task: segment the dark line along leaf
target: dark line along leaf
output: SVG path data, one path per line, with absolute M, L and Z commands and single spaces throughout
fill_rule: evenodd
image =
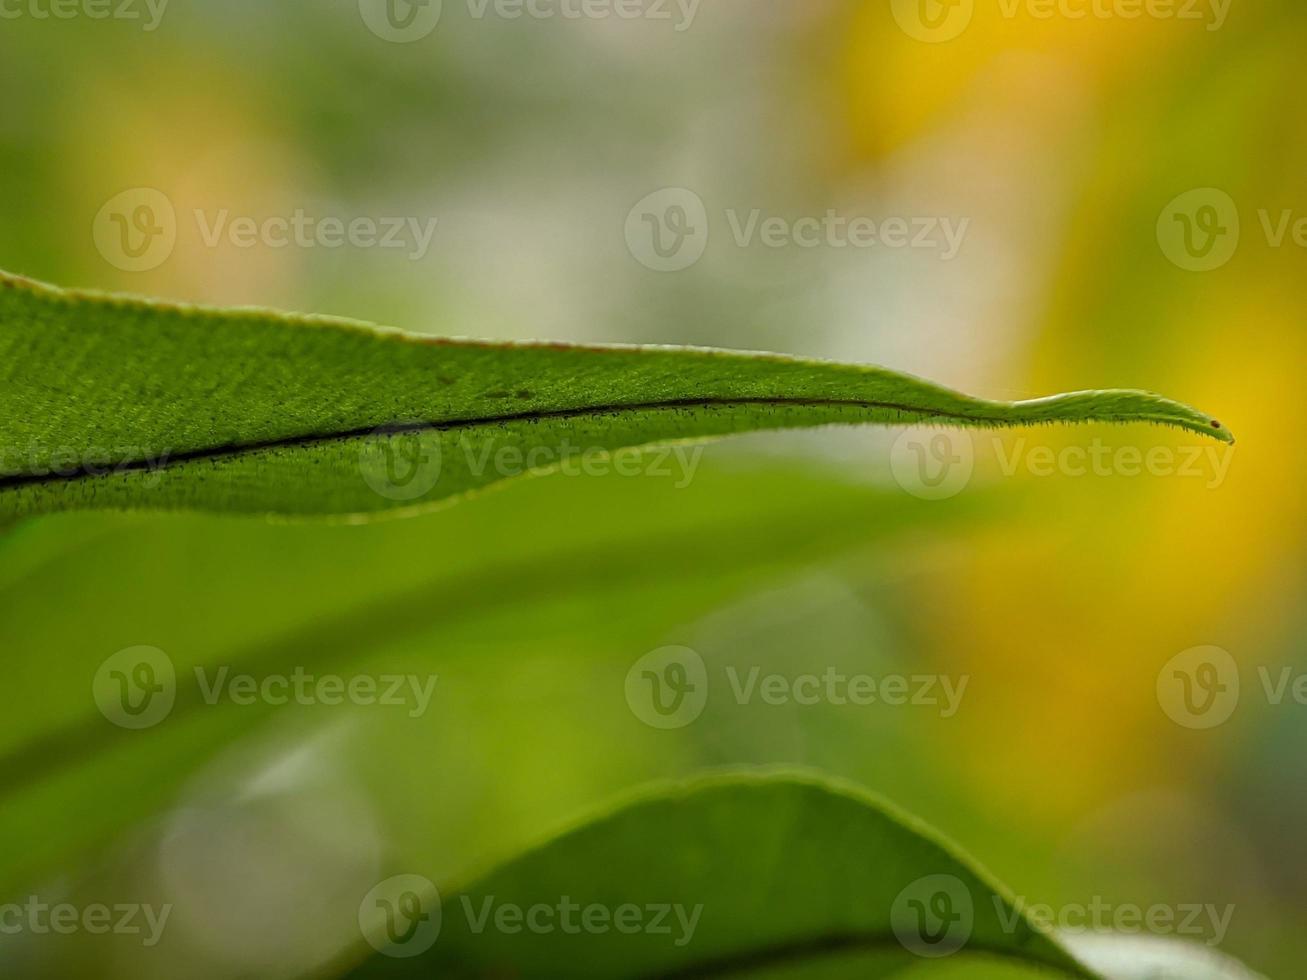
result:
M 828 970 L 828 976 L 881 977 L 947 957 L 997 957 L 1080 978 L 1106 977 L 1078 959 L 1022 911 L 1016 899 L 935 832 L 864 791 L 812 777 L 775 773 L 716 775 L 644 796 L 512 860 L 469 886 L 441 896 L 410 891 L 418 882 L 411 878 L 388 879 L 360 914 L 375 949 L 351 975 L 358 978 L 459 977 L 581 978 L 747 976 L 774 971 L 798 977 L 814 966 L 847 959 L 847 968 Z M 584 911 L 571 911 L 570 928 L 562 928 L 562 896 L 575 906 L 609 909 L 605 927 L 584 928 Z M 501 908 L 528 910 L 540 905 L 553 908 L 548 923 L 536 912 L 536 928 L 495 917 Z M 408 892 L 412 920 L 394 919 L 387 934 L 384 911 L 398 907 Z M 650 929 L 650 906 L 670 906 L 665 931 Z M 1102 941 L 1094 962 L 1112 963 L 1111 946 Z M 627 905 L 627 928 L 618 930 L 614 910 Z M 1248 973 L 1213 973 L 1208 977 L 1247 977 Z M 1152 966 L 1164 968 L 1167 957 L 1159 953 Z M 408 943 L 429 947 L 416 956 Z
M 247 310 L 212 310 L 56 288 L 0 273 L 0 519 L 74 508 L 200 509 L 301 515 L 348 515 L 422 506 L 592 452 L 757 430 L 862 423 L 928 423 L 983 427 L 1094 421 L 1168 424 L 1232 442 L 1221 423 L 1185 405 L 1143 391 L 1083 391 L 1016 403 L 976 399 L 882 368 L 704 349 L 484 343 L 417 336 L 343 320 Z

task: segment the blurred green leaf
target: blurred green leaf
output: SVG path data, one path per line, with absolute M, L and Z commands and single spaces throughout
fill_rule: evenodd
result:
M 1196 980 L 1256 980 L 1243 966 L 1208 948 L 1145 936 L 1082 935 L 1067 939 L 1076 956 L 1023 911 L 1021 903 L 952 845 L 890 804 L 853 787 L 817 777 L 757 771 L 716 775 L 653 791 L 513 859 L 469 885 L 441 894 L 421 875 L 394 874 L 371 891 L 360 909 L 360 927 L 374 950 L 350 975 L 359 978 L 442 977 L 664 977 L 802 975 L 819 966 L 824 976 L 858 978 L 889 976 L 950 958 L 1016 961 L 1074 977 L 1132 980 L 1170 976 Z
M 380 950 L 352 975 L 363 977 L 459 976 L 588 977 L 749 975 L 756 970 L 812 962 L 849 951 L 874 953 L 874 964 L 862 961 L 857 976 L 886 976 L 920 960 L 975 954 L 1011 958 L 1051 968 L 1071 977 L 1093 977 L 1019 910 L 1011 897 L 949 844 L 890 805 L 853 788 L 813 778 L 781 774 L 726 774 L 655 792 L 510 861 L 467 888 L 413 897 L 411 876 L 388 879 L 361 913 L 369 941 Z M 536 928 L 513 926 L 514 910 L 537 907 Z M 414 957 L 397 936 L 430 949 Z M 619 907 L 630 922 L 617 929 Z
M 1014 403 L 976 399 L 885 369 L 700 349 L 495 344 L 419 337 L 345 321 L 240 310 L 215 311 L 57 289 L 0 275 L 0 517 L 87 508 L 199 509 L 303 515 L 351 515 L 420 507 L 527 473 L 590 465 L 619 449 L 749 431 L 846 423 L 930 423 L 982 427 L 1077 421 L 1150 422 L 1177 426 L 1231 441 L 1228 431 L 1196 409 L 1144 392 L 1095 390 Z
M 541 651 L 567 651 L 577 677 L 604 667 L 617 675 L 605 704 L 631 728 L 631 751 L 621 758 L 591 760 L 605 765 L 602 787 L 587 790 L 577 762 L 576 807 L 629 784 L 643 726 L 629 713 L 619 684 L 627 665 L 679 624 L 805 564 L 911 534 L 925 522 L 976 511 L 975 501 L 936 505 L 790 466 L 705 467 L 688 489 L 652 477 L 532 480 L 454 511 L 361 526 L 269 525 L 227 517 L 74 515 L 36 522 L 15 541 L 5 564 L 24 573 L 0 583 L 0 639 L 11 681 L 0 693 L 0 835 L 28 842 L 0 870 L 0 894 L 11 894 L 53 872 L 74 870 L 118 833 L 173 804 L 190 779 L 228 745 L 274 719 L 311 728 L 349 715 L 348 709 L 205 703 L 194 671 L 221 667 L 262 677 L 303 668 L 313 673 L 440 672 L 439 709 L 418 720 L 400 712 L 390 736 L 417 743 L 427 764 L 466 741 L 479 724 L 489 747 L 497 736 L 523 738 L 511 718 L 539 719 L 540 712 L 505 705 L 505 679 L 529 670 Z M 163 650 L 176 669 L 177 698 L 169 715 L 147 730 L 121 729 L 97 710 L 92 684 L 111 654 L 141 644 Z M 393 779 L 386 784 L 395 807 L 429 813 L 447 808 L 446 789 Z M 62 614 L 69 594 L 79 595 L 79 617 Z M 455 780 L 460 763 L 450 758 L 444 779 Z M 369 720 L 393 717 L 373 708 Z

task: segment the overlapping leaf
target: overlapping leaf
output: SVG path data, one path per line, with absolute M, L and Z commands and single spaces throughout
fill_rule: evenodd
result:
M 1230 441 L 1229 431 L 1203 412 L 1159 396 L 1137 391 L 1086 391 L 1016 403 L 976 399 L 882 368 L 702 349 L 506 344 L 432 339 L 340 320 L 245 310 L 209 310 L 59 289 L 0 274 L 0 519 L 59 510 L 93 508 L 182 508 L 303 515 L 352 515 L 428 505 L 520 475 L 554 469 L 628 447 L 767 429 L 862 423 L 918 423 L 989 427 L 1080 421 L 1145 422 L 1177 426 Z
M 763 976 L 800 976 L 820 965 L 828 977 L 879 978 L 950 958 L 1012 961 L 1070 977 L 1127 980 L 1146 975 L 1202 976 L 1205 980 L 1249 980 L 1252 974 L 1204 949 L 1149 945 L 1138 955 L 1139 941 L 1097 935 L 1078 958 L 1023 911 L 1020 902 L 932 831 L 876 798 L 844 785 L 798 775 L 734 773 L 655 792 L 535 849 L 470 884 L 443 895 L 421 887 L 421 876 L 393 877 L 374 894 L 362 922 L 375 952 L 352 974 L 359 978 L 474 977 L 569 978 Z

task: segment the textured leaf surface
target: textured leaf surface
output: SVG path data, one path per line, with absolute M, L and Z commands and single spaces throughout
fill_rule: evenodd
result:
M 371 919 L 360 920 L 375 950 L 351 975 L 359 978 L 819 976 L 852 980 L 908 974 L 931 976 L 931 967 L 975 959 L 1006 976 L 999 964 L 1025 965 L 1048 973 L 1101 980 L 1262 980 L 1232 959 L 1208 947 L 1144 935 L 1099 934 L 1054 937 L 1025 915 L 1018 902 L 968 858 L 926 826 L 859 788 L 793 772 L 730 772 L 643 794 L 628 804 L 520 856 L 465 887 L 407 892 L 414 930 L 383 914 L 405 907 L 401 893 L 419 885 L 411 876 L 377 893 Z M 624 909 L 626 927 L 618 930 L 616 909 Z
M 1230 432 L 1204 413 L 1159 396 L 1130 390 L 1081 392 L 1022 402 L 975 399 L 887 369 L 702 349 L 503 344 L 435 339 L 328 318 L 298 317 L 251 310 L 210 310 L 58 289 L 0 273 L 0 518 L 79 508 L 201 509 L 305 515 L 349 515 L 423 506 L 530 472 L 546 471 L 599 453 L 675 440 L 708 438 L 753 430 L 861 423 L 996 426 L 1089 421 L 1165 423 L 1231 441 Z
M 910 964 L 951 956 L 996 956 L 1038 965 L 1071 977 L 1094 977 L 1018 911 L 1001 887 L 926 828 L 868 794 L 832 783 L 785 774 L 713 776 L 644 798 L 525 854 L 469 886 L 439 897 L 439 933 L 424 954 L 402 958 L 403 943 L 388 943 L 380 909 L 371 936 L 388 954 L 374 955 L 355 973 L 360 977 L 633 977 L 745 976 L 767 969 L 819 962 L 835 954 L 862 953 L 855 976 L 887 976 Z M 583 911 L 571 912 L 573 928 L 562 928 L 561 895 L 582 908 L 628 909 L 628 928 L 584 927 Z M 496 910 L 554 906 L 550 928 L 497 928 Z M 649 924 L 658 907 L 669 907 L 666 932 Z M 429 893 L 419 897 L 431 913 L 438 901 Z M 647 928 L 634 929 L 635 907 Z M 427 939 L 419 928 L 408 941 Z

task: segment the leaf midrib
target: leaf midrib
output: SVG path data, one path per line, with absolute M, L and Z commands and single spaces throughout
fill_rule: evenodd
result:
M 997 426 L 1013 424 L 1013 420 L 997 416 L 968 414 L 901 403 L 857 399 L 770 397 L 748 398 L 707 398 L 699 397 L 632 403 L 618 403 L 552 410 L 527 410 L 521 412 L 436 421 L 372 425 L 329 433 L 294 436 L 202 448 L 169 454 L 165 459 L 151 458 L 83 465 L 67 472 L 18 474 L 0 477 L 0 491 L 24 487 L 68 483 L 103 475 L 106 468 L 118 473 L 165 469 L 191 462 L 224 459 L 270 450 L 306 448 L 371 436 L 386 436 L 410 433 L 491 427 L 519 422 L 538 422 L 586 418 L 631 412 L 688 409 L 723 410 L 759 407 L 830 408 L 855 408 L 901 412 L 908 416 L 957 420 Z

